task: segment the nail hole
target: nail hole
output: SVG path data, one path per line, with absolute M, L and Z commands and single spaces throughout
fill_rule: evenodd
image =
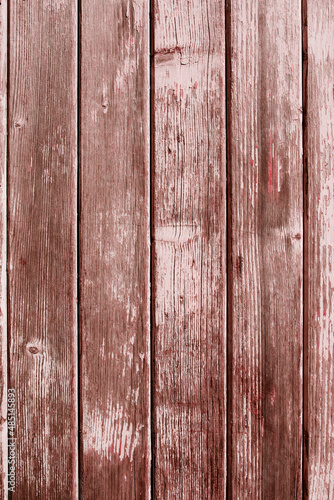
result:
M 106 113 L 107 113 L 109 106 L 109 104 L 108 99 L 105 99 L 102 103 L 103 112 Z

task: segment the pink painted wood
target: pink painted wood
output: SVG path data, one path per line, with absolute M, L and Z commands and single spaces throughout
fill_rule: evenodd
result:
M 226 481 L 226 281 L 225 174 L 226 170 L 225 129 L 224 3 L 211 0 L 174 3 L 170 0 L 156 0 L 154 4 L 153 89 L 152 111 L 154 124 L 153 141 L 152 215 L 153 249 L 152 289 L 153 293 L 153 424 L 154 428 L 153 499 L 225 499 Z
M 6 277 L 6 264 L 7 260 L 6 249 L 6 207 L 7 203 L 6 198 L 6 171 L 7 149 L 6 145 L 7 135 L 7 1 L 2 1 L 0 8 L 0 472 L 0 498 L 7 499 L 7 390 L 7 300 Z
M 80 331 L 81 353 L 81 498 L 148 499 L 150 494 L 150 348 L 149 269 L 150 265 L 149 230 L 149 2 L 95 2 L 83 0 L 81 4 L 81 44 L 80 179 Z
M 302 495 L 302 458 L 301 447 L 302 425 L 302 351 L 303 201 L 301 47 L 301 0 L 253 1 L 236 0 L 228 4 L 231 22 L 228 31 L 231 65 L 228 69 L 228 100 L 229 228 L 229 342 L 228 431 L 229 474 L 228 483 L 229 498 L 266 499 L 273 498 L 277 500 L 300 499 Z
M 333 418 L 334 406 L 333 388 L 334 380 L 333 350 L 334 346 L 334 269 L 333 265 L 334 233 L 334 100 L 334 46 L 333 42 L 334 24 L 334 4 L 329 0 L 308 0 L 307 4 L 308 14 L 304 40 L 308 55 L 305 82 L 307 113 L 306 121 L 307 134 L 305 146 L 306 166 L 308 174 L 306 224 L 307 231 L 306 298 L 307 343 L 305 350 L 307 354 L 305 404 L 305 498 L 314 499 L 334 498 L 334 422 Z
M 7 385 L 16 390 L 17 456 L 17 499 L 78 499 L 80 474 L 82 499 L 261 499 L 290 500 L 334 498 L 333 360 L 334 118 L 334 7 L 330 0 L 225 0 L 158 0 L 80 1 L 62 0 L 11 0 L 0 0 L 0 498 L 7 499 Z M 80 345 L 80 388 L 78 368 L 78 341 Z
M 77 3 L 72 0 L 41 0 L 31 1 L 11 0 L 10 5 L 9 56 L 8 187 L 8 281 L 9 387 L 16 389 L 16 430 L 17 444 L 15 497 L 22 499 L 76 499 L 78 486 L 77 373 L 77 275 L 76 208 L 77 190 Z

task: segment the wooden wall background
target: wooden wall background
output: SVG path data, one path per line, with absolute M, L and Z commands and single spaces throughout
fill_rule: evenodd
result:
M 0 371 L 1 497 L 25 499 L 264 499 L 334 499 L 334 260 L 334 3 L 328 0 L 142 0 L 0 0 L 0 300 L 1 354 Z M 16 390 L 16 492 L 7 494 L 7 388 Z

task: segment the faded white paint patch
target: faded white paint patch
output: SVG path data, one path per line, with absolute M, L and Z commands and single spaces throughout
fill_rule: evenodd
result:
M 88 429 L 85 439 L 85 446 L 87 452 L 93 451 L 110 460 L 115 456 L 121 461 L 128 459 L 133 462 L 134 452 L 141 438 L 141 432 L 144 426 L 141 424 L 134 425 L 127 414 L 125 408 L 118 403 L 114 404 L 110 400 L 105 411 L 101 412 L 99 408 L 95 408 L 91 413 L 85 413 L 84 424 L 84 429 Z
M 181 244 L 187 242 L 191 240 L 195 237 L 198 236 L 199 232 L 195 226 L 181 224 L 183 225 L 175 225 L 159 227 L 155 228 L 155 240 L 158 241 L 179 243 Z

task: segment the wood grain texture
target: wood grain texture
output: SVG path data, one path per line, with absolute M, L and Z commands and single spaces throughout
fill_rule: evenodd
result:
M 6 195 L 6 167 L 7 155 L 6 157 L 7 141 L 7 1 L 2 1 L 0 5 L 0 472 L 0 498 L 5 500 L 8 498 L 7 493 L 7 313 L 6 264 L 7 260 L 6 249 L 6 242 L 7 238 L 6 229 L 6 208 L 7 204 Z
M 255 0 L 251 2 L 236 0 L 228 3 L 231 64 L 228 73 L 231 92 L 228 98 L 229 137 L 228 142 L 229 230 L 230 246 L 228 271 L 229 287 L 229 356 L 228 393 L 229 397 L 228 486 L 229 498 L 266 499 L 301 499 L 302 370 L 302 310 L 303 234 L 302 221 L 303 199 L 301 49 L 301 0 L 284 0 L 280 2 Z
M 77 395 L 76 242 L 77 114 L 76 110 L 77 64 L 77 13 L 76 2 L 69 0 L 46 0 L 28 1 L 14 0 L 10 2 L 9 135 L 8 194 L 8 263 L 10 359 L 9 385 L 17 391 L 17 438 L 16 497 L 27 499 L 77 499 Z
M 333 265 L 334 237 L 334 96 L 334 46 L 333 42 L 334 24 L 334 4 L 328 0 L 317 1 L 308 0 L 307 5 L 307 73 L 306 77 L 307 107 L 307 140 L 305 153 L 307 160 L 308 188 L 307 227 L 307 267 L 306 271 L 307 285 L 307 314 L 306 319 L 308 323 L 307 370 L 307 379 L 305 432 L 306 454 L 305 498 L 316 499 L 334 498 L 334 444 L 333 440 L 334 430 L 333 414 L 334 410 L 333 384 L 334 380 L 333 350 L 334 346 L 334 269 Z
M 153 263 L 152 278 L 154 327 L 153 332 L 153 417 L 154 434 L 153 497 L 159 499 L 225 499 L 226 407 L 226 303 L 225 190 L 226 178 L 225 99 L 224 2 L 192 0 L 188 2 L 180 2 L 156 0 L 154 4 L 154 58 L 153 67 L 154 81 L 152 111 L 154 115 L 153 162 Z
M 149 210 L 149 5 L 147 1 L 107 1 L 99 3 L 83 0 L 81 6 L 81 27 L 80 198 L 80 314 L 81 336 L 81 422 L 82 426 L 81 457 L 81 498 L 86 499 L 149 499 L 150 485 L 150 378 L 149 271 L 150 265 Z

